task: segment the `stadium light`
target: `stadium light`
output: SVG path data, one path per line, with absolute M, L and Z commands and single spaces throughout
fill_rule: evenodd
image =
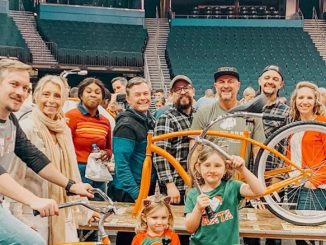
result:
M 79 75 L 84 76 L 88 74 L 88 71 L 86 70 L 75 69 L 71 70 L 67 70 L 69 71 L 64 70 L 60 75 L 61 77 L 66 78 L 68 75 L 75 74 Z

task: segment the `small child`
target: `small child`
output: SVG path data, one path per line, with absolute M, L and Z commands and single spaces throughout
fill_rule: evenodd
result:
M 156 195 L 143 200 L 143 208 L 139 217 L 139 223 L 136 229 L 136 233 L 137 233 L 132 242 L 132 245 L 149 245 L 153 244 L 158 245 L 180 245 L 179 237 L 176 233 L 171 230 L 173 227 L 173 216 L 170 205 L 170 197 L 164 197 Z
M 244 160 L 238 156 L 231 156 L 231 160 L 224 160 L 216 150 L 209 146 L 204 146 L 198 156 L 198 160 L 195 164 L 194 168 L 194 172 L 200 184 L 204 194 L 200 194 L 196 188 L 191 188 L 187 194 L 185 206 L 186 220 L 185 225 L 188 232 L 192 234 L 190 240 L 192 245 L 199 244 L 206 244 L 204 245 L 216 244 L 227 245 L 240 244 L 239 233 L 239 214 L 238 207 L 242 197 L 253 196 L 259 196 L 266 190 L 256 177 L 246 168 Z M 231 179 L 233 169 L 239 171 L 245 179 L 246 183 Z M 214 213 L 213 218 L 209 219 L 205 211 L 209 205 Z

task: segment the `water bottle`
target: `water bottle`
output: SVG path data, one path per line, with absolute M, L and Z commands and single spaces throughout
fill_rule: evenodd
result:
M 92 148 L 91 155 L 92 153 L 97 163 L 102 163 L 101 159 L 99 158 L 100 156 L 100 154 L 99 154 L 101 150 L 100 149 L 97 145 L 98 144 L 93 143 L 95 144 L 92 144 Z

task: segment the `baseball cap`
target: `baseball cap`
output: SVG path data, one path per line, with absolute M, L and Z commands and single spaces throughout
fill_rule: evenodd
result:
M 193 85 L 192 81 L 187 76 L 183 75 L 178 75 L 176 76 L 172 79 L 172 80 L 170 84 L 170 88 L 172 88 L 176 82 L 180 80 L 184 80 L 185 81 L 191 85 Z
M 264 73 L 267 71 L 273 70 L 274 71 L 278 72 L 282 79 L 283 81 L 284 79 L 284 77 L 282 71 L 279 66 L 275 65 L 268 65 L 268 67 L 267 65 L 261 73 L 259 77 L 261 77 L 263 74 Z
M 214 72 L 214 77 L 215 81 L 220 77 L 224 75 L 228 75 L 236 77 L 239 81 L 240 79 L 240 77 L 238 71 L 235 67 L 219 67 L 215 73 Z

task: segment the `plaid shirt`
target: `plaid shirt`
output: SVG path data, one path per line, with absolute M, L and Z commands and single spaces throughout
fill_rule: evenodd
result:
M 263 112 L 268 114 L 279 115 L 284 116 L 286 119 L 289 115 L 289 110 L 290 110 L 289 106 L 281 102 L 277 99 L 273 104 L 265 106 Z M 277 121 L 264 119 L 263 122 L 264 130 L 266 138 L 267 138 L 275 131 L 279 128 L 286 124 L 286 120 L 282 121 Z
M 174 107 L 172 107 L 162 115 L 159 118 L 156 123 L 154 131 L 155 136 L 168 133 L 181 131 L 189 129 L 191 125 L 193 118 L 193 111 L 188 115 L 179 111 Z M 187 171 L 187 158 L 189 151 L 189 137 L 179 137 L 157 142 L 156 141 L 156 145 L 160 147 L 175 157 L 177 161 L 181 164 L 183 168 Z M 153 161 L 155 167 L 157 171 L 159 180 L 161 184 L 169 183 L 174 182 L 179 191 L 186 190 L 184 182 L 172 165 L 168 161 L 162 157 L 158 155 L 154 154 Z

